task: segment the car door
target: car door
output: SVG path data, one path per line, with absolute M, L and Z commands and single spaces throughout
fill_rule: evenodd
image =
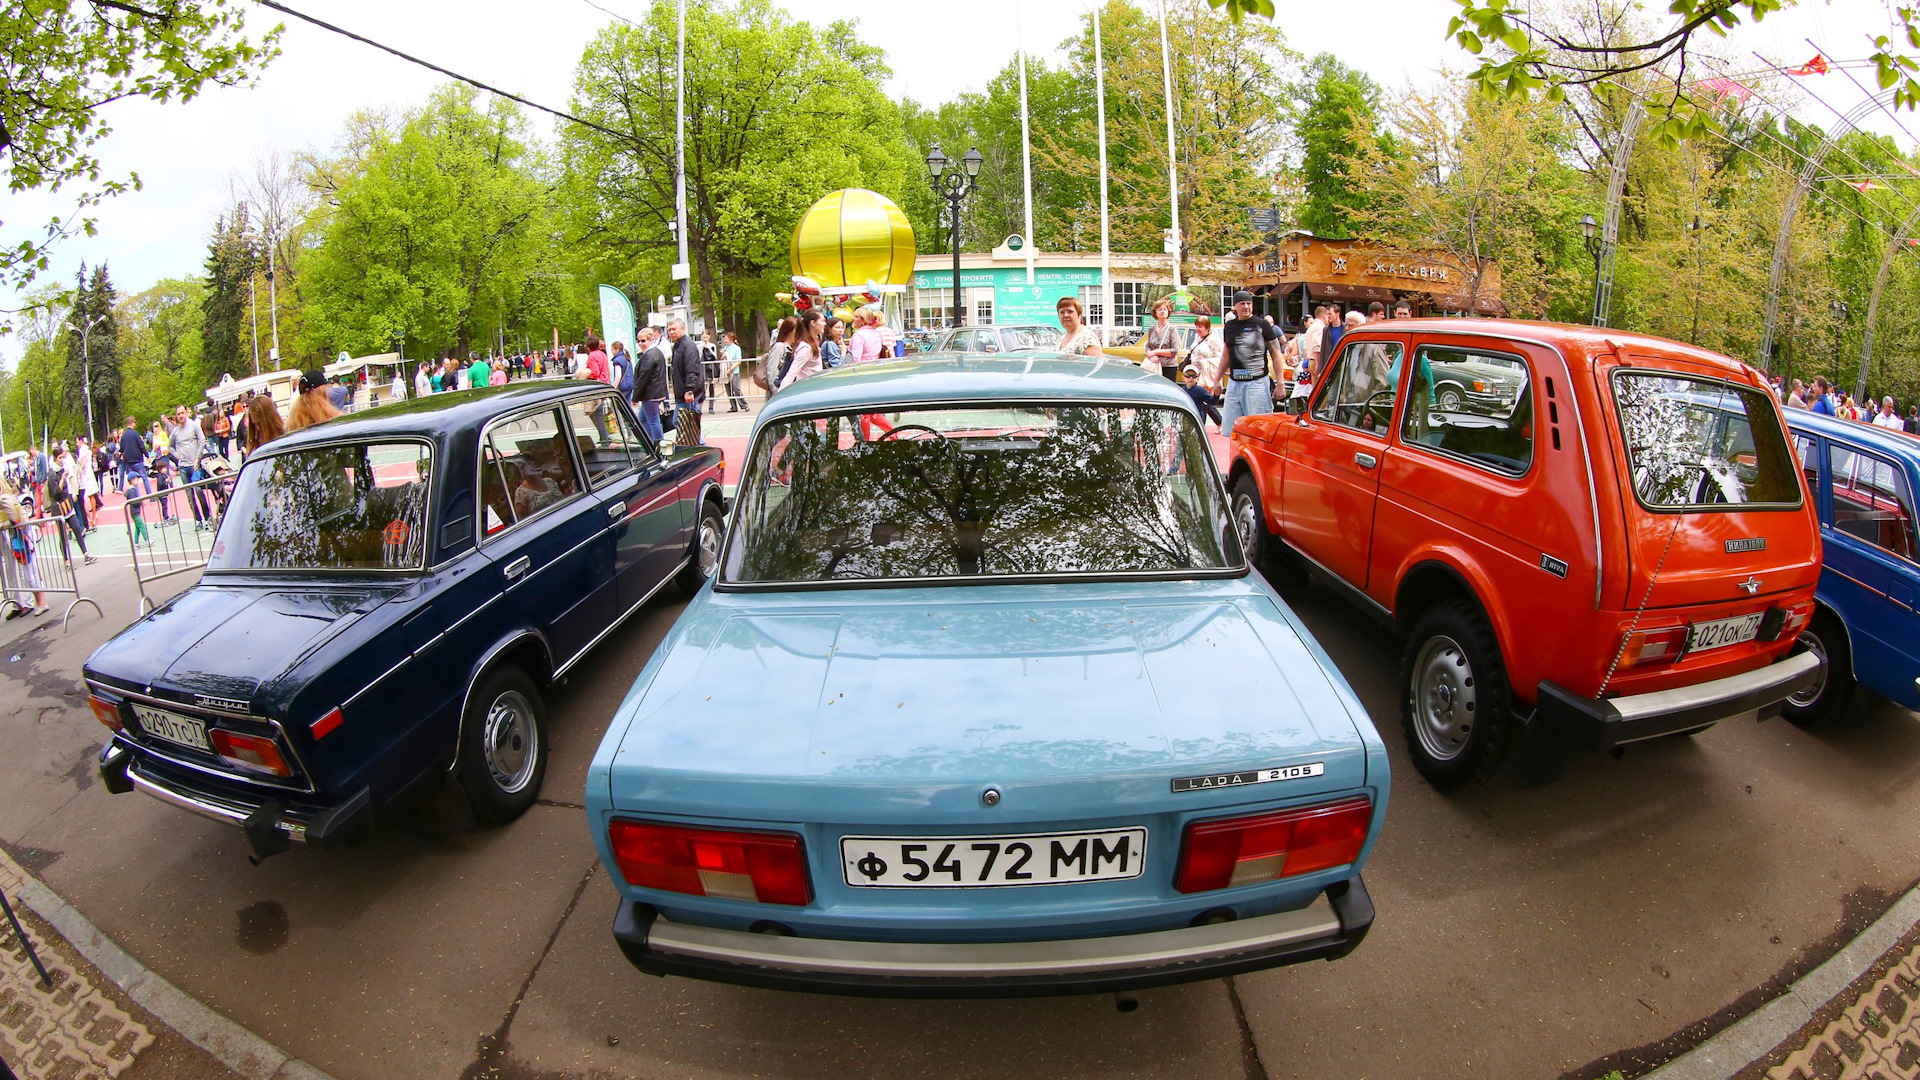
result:
M 676 569 L 685 553 L 683 504 L 660 456 L 638 432 L 637 424 L 618 395 L 606 394 L 570 402 L 565 408 L 586 468 L 586 479 L 605 518 L 613 551 L 613 603 L 609 606 L 614 617 L 624 615 L 650 595 Z
M 1826 442 L 1831 513 L 1822 517 L 1823 558 L 1833 601 L 1846 618 L 1856 676 L 1874 690 L 1911 708 L 1920 707 L 1920 691 L 1912 680 L 1920 668 L 1920 618 L 1915 611 L 1915 579 L 1920 576 L 1920 552 L 1917 548 L 1914 489 L 1909 471 L 1889 456 L 1830 438 Z
M 506 613 L 546 634 L 555 666 L 567 665 L 613 619 L 613 551 L 605 514 L 585 484 L 576 442 L 559 406 L 547 406 L 494 421 L 483 433 L 480 451 L 481 487 L 481 536 L 483 551 L 498 568 L 506 591 Z
M 1352 586 L 1365 590 L 1379 487 L 1379 467 L 1394 421 L 1404 340 L 1369 335 L 1343 343 L 1307 412 L 1300 415 L 1287 443 L 1280 504 L 1283 534 L 1289 544 Z

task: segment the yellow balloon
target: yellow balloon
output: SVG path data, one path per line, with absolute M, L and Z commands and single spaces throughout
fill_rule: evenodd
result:
M 834 317 L 844 322 L 851 322 L 854 314 L 854 309 L 846 305 L 833 310 Z
M 904 212 L 892 200 L 870 190 L 849 188 L 829 193 L 811 207 L 796 226 L 789 249 L 792 273 L 811 277 L 827 288 L 875 282 L 902 286 L 910 282 L 916 250 L 912 228 Z

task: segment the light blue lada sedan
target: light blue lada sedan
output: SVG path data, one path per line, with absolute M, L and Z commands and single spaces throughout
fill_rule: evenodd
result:
M 639 969 L 767 987 L 880 996 L 991 996 L 1107 991 L 1208 978 L 1349 953 L 1369 930 L 1374 911 L 1359 874 L 1380 831 L 1389 792 L 1387 756 L 1364 708 L 1304 627 L 1243 557 L 1196 413 L 1177 386 L 1131 365 L 1025 357 L 884 362 L 829 372 L 779 392 L 758 418 L 716 575 L 684 611 L 618 710 L 592 764 L 585 795 L 595 844 L 621 895 L 613 934 Z

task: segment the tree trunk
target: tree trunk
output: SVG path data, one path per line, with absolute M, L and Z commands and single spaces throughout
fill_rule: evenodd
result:
M 713 300 L 713 285 L 710 271 L 707 245 L 702 237 L 702 242 L 696 248 L 697 270 L 701 295 L 701 306 L 704 323 L 707 330 L 714 334 L 717 342 L 719 319 Z

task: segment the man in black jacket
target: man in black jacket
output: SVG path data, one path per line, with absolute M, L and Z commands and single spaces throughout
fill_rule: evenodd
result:
M 633 397 L 644 432 L 657 445 L 663 436 L 661 421 L 661 404 L 669 395 L 665 357 L 657 345 L 657 334 L 652 328 L 643 328 L 638 333 L 637 347 L 639 351 L 635 364 L 633 378 Z
M 677 317 L 668 322 L 667 333 L 672 343 L 671 374 L 676 403 L 677 444 L 696 445 L 701 442 L 700 406 L 705 396 L 705 369 L 698 346 L 687 334 L 684 322 Z

